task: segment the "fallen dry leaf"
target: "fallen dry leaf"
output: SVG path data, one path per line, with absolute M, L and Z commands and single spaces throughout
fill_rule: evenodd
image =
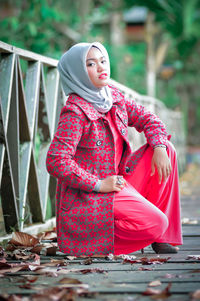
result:
M 33 254 L 32 254 L 28 251 L 20 249 L 15 249 L 12 254 L 9 254 L 9 258 L 10 257 L 13 259 L 19 260 L 23 260 L 25 261 L 29 260 L 33 258 Z
M 150 287 L 154 287 L 159 286 L 162 284 L 160 280 L 155 280 L 151 282 L 147 285 Z
M 29 234 L 22 232 L 13 232 L 12 237 L 8 244 L 10 244 L 16 246 L 30 247 L 34 247 L 35 245 L 39 243 L 39 239 Z
M 196 290 L 195 292 L 191 293 L 192 300 L 200 300 L 200 289 Z
M 163 278 L 172 279 L 173 278 L 177 278 L 177 275 L 176 274 L 172 274 L 168 273 L 164 275 Z
M 26 279 L 25 280 L 31 283 L 35 283 L 33 282 L 37 281 L 38 277 L 39 276 L 27 275 L 22 276 Z
M 6 300 L 7 301 L 21 301 L 22 299 L 22 297 L 14 295 L 11 296 L 7 294 L 1 294 L 0 296 L 0 300 L 2 301 Z
M 143 265 L 161 264 L 165 263 L 172 257 L 164 258 L 156 257 L 158 258 L 152 258 L 142 257 L 142 258 L 135 260 L 124 259 L 122 263 L 123 264 L 128 263 L 132 264 L 137 263 L 141 263 Z
M 200 260 L 200 255 L 189 255 L 188 254 L 187 259 L 191 259 Z
M 90 257 L 88 258 L 81 263 L 84 265 L 89 265 L 93 263 L 92 258 Z
M 39 233 L 37 236 L 40 240 L 50 240 L 55 242 L 57 241 L 57 237 L 56 228 L 52 228 L 54 229 L 49 231 Z
M 162 258 L 156 257 L 158 258 L 152 258 L 148 259 L 147 257 L 142 257 L 144 258 L 141 258 L 142 265 L 155 264 L 162 264 L 167 262 L 171 257 L 166 258 Z
M 95 268 L 91 269 L 87 269 L 77 270 L 77 272 L 81 272 L 82 274 L 95 273 L 104 273 L 104 270 L 98 268 Z
M 162 300 L 168 298 L 170 295 L 171 297 L 170 289 L 172 285 L 173 284 L 169 283 L 166 288 L 162 289 L 164 290 L 159 290 L 150 288 L 146 288 L 148 289 L 144 292 L 143 291 L 143 295 L 147 296 L 151 296 L 152 299 L 158 299 Z
M 57 248 L 58 250 L 57 246 L 56 246 L 52 244 L 37 244 L 37 245 L 33 247 L 30 251 L 30 252 L 35 253 L 39 255 L 48 256 L 55 256 L 56 254 Z
M 71 261 L 77 258 L 76 256 L 66 256 L 65 258 Z
M 25 264 L 27 265 L 23 265 L 21 264 L 19 265 L 14 265 L 16 266 L 12 265 L 10 268 L 7 268 L 0 270 L 0 274 L 11 273 L 15 273 L 19 271 L 25 270 L 29 270 L 29 265 Z
M 59 284 L 81 284 L 82 282 L 77 279 L 66 277 L 62 279 L 59 281 Z
M 32 287 L 30 283 L 26 283 L 22 285 L 19 285 L 19 288 L 26 289 L 32 289 Z
M 144 267 L 139 267 L 138 270 L 143 271 L 152 271 L 154 269 L 150 268 Z
M 0 245 L 0 255 L 1 257 L 4 256 L 4 250 Z
M 7 268 L 11 268 L 11 264 L 8 264 L 6 260 L 2 261 L 0 261 L 0 270 Z
M 60 301 L 58 300 L 67 301 L 75 301 L 76 293 L 74 290 L 70 289 L 56 287 L 52 287 L 50 288 L 41 290 L 39 293 L 32 295 L 31 300 L 34 301 L 42 301 L 46 300 L 51 301 Z
M 48 262 L 43 264 L 43 266 L 55 267 L 66 266 L 70 264 L 63 259 L 58 260 L 54 259 L 50 259 L 52 260 Z

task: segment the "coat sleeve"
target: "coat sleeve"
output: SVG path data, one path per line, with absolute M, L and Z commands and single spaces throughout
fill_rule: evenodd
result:
M 132 100 L 128 99 L 125 99 L 125 103 L 128 116 L 128 125 L 131 127 L 135 127 L 137 131 L 141 132 L 143 131 L 147 140 L 148 144 L 153 148 L 158 145 L 166 145 L 167 148 L 167 142 L 170 137 L 167 133 L 166 128 L 162 121 L 153 113 L 145 109 L 145 107 L 141 105 L 136 104 L 136 102 Z
M 59 121 L 57 130 L 48 150 L 47 155 L 46 161 L 47 171 L 53 176 L 66 182 L 66 184 L 73 188 L 84 190 L 89 192 L 93 190 L 95 186 L 98 181 L 97 177 L 87 172 L 77 164 L 77 162 L 73 159 L 76 152 L 76 149 L 82 135 L 84 127 L 85 118 L 82 113 L 71 110 L 64 107 L 61 113 Z

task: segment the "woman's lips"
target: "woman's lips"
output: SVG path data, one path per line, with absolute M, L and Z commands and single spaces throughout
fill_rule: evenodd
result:
M 102 73 L 99 77 L 99 79 L 106 79 L 108 75 L 106 74 L 108 73 Z

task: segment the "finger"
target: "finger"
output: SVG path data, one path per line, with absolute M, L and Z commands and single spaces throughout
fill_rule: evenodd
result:
M 163 168 L 162 171 L 162 175 L 163 181 L 167 181 L 166 180 L 168 176 L 168 168 Z
M 126 180 L 124 178 L 124 186 L 128 186 L 128 184 Z
M 120 192 L 122 189 L 119 187 L 115 187 L 114 190 L 116 192 Z
M 162 169 L 159 167 L 157 168 L 159 180 L 159 184 L 161 184 L 162 180 L 162 175 L 163 177 L 162 173 Z
M 151 172 L 150 176 L 153 176 L 155 173 L 155 165 L 153 163 L 151 166 Z

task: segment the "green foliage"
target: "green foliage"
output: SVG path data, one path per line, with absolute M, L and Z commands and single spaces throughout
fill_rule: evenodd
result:
M 59 5 L 55 5 L 51 6 L 47 0 L 31 0 L 33 1 L 20 2 L 22 1 L 13 2 L 12 4 L 16 11 L 15 15 L 5 18 L 0 21 L 0 25 L 1 29 L 0 34 L 0 39 L 5 42 L 10 44 L 36 52 L 42 54 L 50 55 L 53 57 L 57 57 L 60 55 L 62 47 L 64 43 L 63 37 L 60 33 L 56 28 L 56 25 L 63 22 L 67 22 L 67 15 L 63 9 L 64 1 L 60 1 Z
M 174 76 L 168 81 L 158 79 L 157 90 L 157 97 L 162 100 L 168 106 L 172 108 L 178 107 L 191 109 L 184 102 L 195 104 L 195 109 L 192 116 L 196 121 L 196 125 L 199 125 L 200 107 L 200 90 L 199 77 L 200 69 L 199 50 L 198 46 L 200 39 L 200 0 L 113 0 L 109 1 L 105 0 L 61 0 L 57 1 L 49 0 L 32 0 L 28 1 L 14 0 L 1 0 L 1 5 L 12 8 L 13 12 L 0 21 L 0 40 L 10 44 L 58 59 L 63 52 L 73 44 L 80 41 L 92 41 L 97 40 L 103 43 L 107 48 L 110 55 L 112 77 L 131 88 L 141 93 L 146 93 L 146 86 L 145 82 L 146 72 L 146 65 L 145 61 L 146 53 L 146 47 L 144 43 L 133 44 L 113 47 L 110 42 L 110 35 L 108 23 L 101 23 L 101 21 L 115 10 L 120 10 L 134 6 L 144 6 L 154 13 L 156 21 L 162 29 L 162 33 L 157 40 L 158 45 L 161 39 L 169 41 L 170 45 L 165 63 L 171 65 L 175 70 Z M 68 28 L 74 33 L 78 34 L 79 38 L 74 39 L 60 28 Z M 96 15 L 98 15 L 98 26 L 97 23 Z
M 121 46 L 116 49 L 111 46 L 107 46 L 110 55 L 111 67 L 111 73 L 113 78 L 123 84 L 135 90 L 139 93 L 145 94 L 146 92 L 145 76 L 146 72 L 146 67 L 145 63 L 146 57 L 146 43 L 139 43 L 137 44 L 132 44 Z

